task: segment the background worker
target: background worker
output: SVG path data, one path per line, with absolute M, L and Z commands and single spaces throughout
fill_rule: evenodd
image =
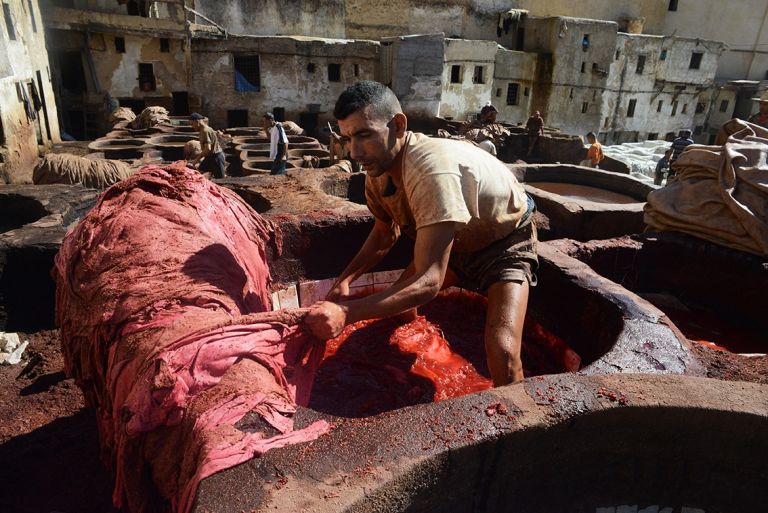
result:
M 667 176 L 668 179 L 676 174 L 673 165 L 682 153 L 689 145 L 694 144 L 694 142 L 691 136 L 691 131 L 686 129 L 681 131 L 678 138 L 674 139 L 671 145 L 672 154 L 669 159 L 669 170 Z
M 532 116 L 530 116 L 526 124 L 526 131 L 528 138 L 528 150 L 527 155 L 528 157 L 532 156 L 534 148 L 539 138 L 543 133 L 544 120 L 541 116 L 540 111 L 536 110 Z
M 596 136 L 593 132 L 589 132 L 586 137 L 588 142 L 590 145 L 587 152 L 587 158 L 581 162 L 582 166 L 594 168 L 599 168 L 600 162 L 605 158 L 602 149 L 602 145 L 597 140 Z
M 216 132 L 207 124 L 204 117 L 200 114 L 196 112 L 190 115 L 191 124 L 192 128 L 198 131 L 201 149 L 200 153 L 195 156 L 191 162 L 193 167 L 197 167 L 200 172 L 211 172 L 214 178 L 223 178 L 225 174 L 226 158 L 218 139 Z
M 273 114 L 270 111 L 263 116 L 263 127 L 270 137 L 270 158 L 274 159 L 270 175 L 282 175 L 286 173 L 288 139 L 284 129 L 282 123 L 276 122 Z
M 654 185 L 661 185 L 669 166 L 669 160 L 672 154 L 672 149 L 667 149 L 663 157 L 659 159 L 656 165 L 654 179 Z
M 535 282 L 537 236 L 530 218 L 534 208 L 532 200 L 502 162 L 475 146 L 461 141 L 428 137 L 407 130 L 407 120 L 394 93 L 380 82 L 364 81 L 352 85 L 339 97 L 334 110 L 342 137 L 349 147 L 351 157 L 359 161 L 366 173 L 366 200 L 376 222 L 361 249 L 343 271 L 325 300 L 312 305 L 305 321 L 312 333 L 323 340 L 337 336 L 345 325 L 365 319 L 387 317 L 411 311 L 434 298 L 441 288 L 455 283 L 487 293 L 488 305 L 484 339 L 489 369 L 495 386 L 522 380 L 521 339 L 530 288 Z M 413 261 L 394 284 L 387 289 L 359 299 L 348 299 L 350 284 L 380 261 L 391 249 L 402 232 L 415 238 Z
M 758 103 L 759 111 L 748 118 L 748 122 L 756 124 L 764 128 L 768 128 L 768 91 L 763 91 L 760 97 L 752 98 L 752 101 L 756 101 L 760 103 Z

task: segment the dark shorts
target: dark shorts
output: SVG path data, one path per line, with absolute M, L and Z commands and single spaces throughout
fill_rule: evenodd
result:
M 272 165 L 271 171 L 271 175 L 284 175 L 286 172 L 286 160 L 280 159 L 275 159 Z
M 215 178 L 224 178 L 224 173 L 226 161 L 224 152 L 220 152 L 206 157 L 200 162 L 198 169 L 201 172 L 211 172 Z
M 532 222 L 533 200 L 528 196 L 529 208 L 520 225 L 509 235 L 478 251 L 465 253 L 454 253 L 450 255 L 449 266 L 459 279 L 458 285 L 463 288 L 485 293 L 490 286 L 497 282 L 513 282 L 522 283 L 526 280 L 530 286 L 536 286 L 536 277 L 535 273 L 538 268 L 537 245 L 537 232 L 535 226 Z

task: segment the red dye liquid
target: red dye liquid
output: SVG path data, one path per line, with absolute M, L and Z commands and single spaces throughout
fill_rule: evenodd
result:
M 484 345 L 484 331 L 486 300 L 482 296 L 460 292 L 447 292 L 420 309 L 420 317 L 410 323 L 394 318 L 363 321 L 347 326 L 339 337 L 328 341 L 323 361 L 317 373 L 309 406 L 319 411 L 346 417 L 363 417 L 406 406 L 443 400 L 491 388 L 492 384 L 487 367 Z M 522 355 L 526 376 L 578 370 L 580 359 L 563 341 L 529 317 L 524 328 Z
M 764 334 L 759 336 L 756 331 L 720 316 L 703 310 L 695 309 L 684 310 L 680 309 L 675 309 L 665 306 L 664 311 L 685 336 L 690 341 L 701 344 L 714 349 L 736 353 L 765 353 L 768 347 L 768 339 Z

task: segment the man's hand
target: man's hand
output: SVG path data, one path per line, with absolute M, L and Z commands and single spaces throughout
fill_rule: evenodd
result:
M 345 280 L 336 283 L 333 287 L 327 294 L 325 299 L 328 301 L 338 302 L 349 297 L 349 283 Z
M 335 337 L 339 335 L 346 324 L 348 309 L 345 307 L 329 301 L 319 301 L 311 306 L 309 312 L 304 320 L 311 333 L 316 337 L 322 340 L 327 340 Z

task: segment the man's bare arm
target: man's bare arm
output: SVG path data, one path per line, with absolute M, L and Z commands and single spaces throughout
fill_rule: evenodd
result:
M 349 294 L 349 285 L 382 260 L 392 248 L 397 240 L 399 235 L 393 226 L 375 218 L 375 223 L 365 242 L 354 258 L 350 262 L 341 274 L 328 294 L 327 299 L 333 301 L 337 301 Z
M 414 271 L 412 275 L 394 284 L 385 290 L 360 299 L 338 302 L 323 301 L 313 304 L 305 320 L 312 333 L 319 338 L 328 339 L 337 336 L 346 324 L 369 318 L 388 317 L 417 307 L 429 301 L 438 294 L 446 273 L 451 249 L 457 225 L 451 221 L 422 228 L 418 231 L 414 253 Z

